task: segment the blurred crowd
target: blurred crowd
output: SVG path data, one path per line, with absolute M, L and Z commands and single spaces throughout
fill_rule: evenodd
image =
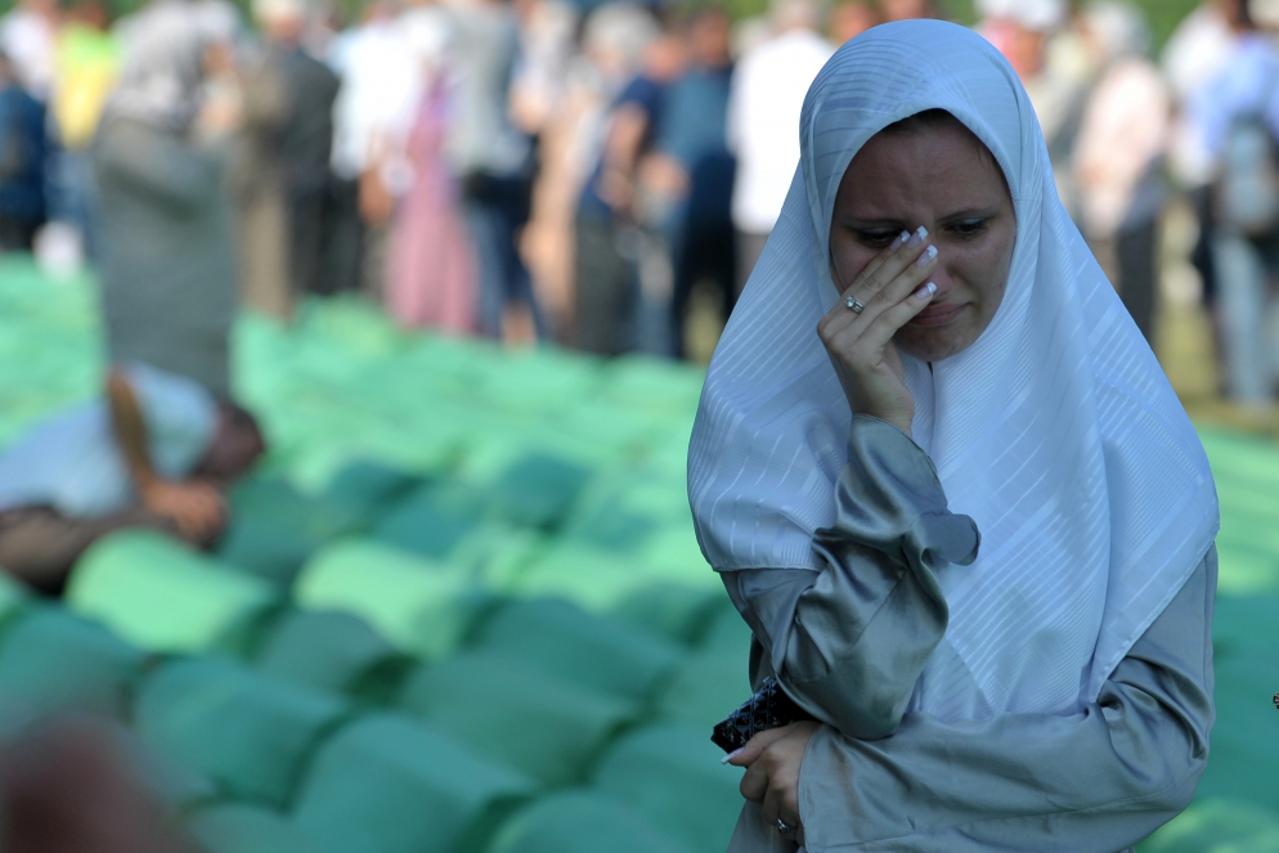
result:
M 881 21 L 943 14 L 928 0 L 843 1 L 828 9 L 817 0 L 777 0 L 762 17 L 737 21 L 713 3 L 674 9 L 651 0 L 374 0 L 352 21 L 337 8 L 299 0 L 253 0 L 249 21 L 227 0 L 156 0 L 113 22 L 101 0 L 21 0 L 0 24 L 0 248 L 33 250 L 54 271 L 88 262 L 100 268 L 109 335 L 126 343 L 111 349 L 147 362 L 177 334 L 189 350 L 177 366 L 216 391 L 227 387 L 219 350 L 218 333 L 241 304 L 288 321 L 300 296 L 356 291 L 382 302 L 402 326 L 521 342 L 548 340 L 607 356 L 631 351 L 689 357 L 691 314 L 725 320 L 774 224 L 798 161 L 797 121 L 806 87 L 836 46 Z M 1159 295 L 1159 224 L 1171 200 L 1187 199 L 1200 228 L 1192 256 L 1216 329 L 1224 392 L 1240 403 L 1263 406 L 1274 398 L 1279 369 L 1275 275 L 1279 260 L 1279 106 L 1275 3 L 1206 0 L 1184 19 L 1157 58 L 1144 14 L 1132 3 L 1053 0 L 978 0 L 978 29 L 1007 56 L 1029 91 L 1045 131 L 1063 198 L 1142 330 L 1153 342 Z M 192 318 L 196 332 L 155 329 L 156 314 Z

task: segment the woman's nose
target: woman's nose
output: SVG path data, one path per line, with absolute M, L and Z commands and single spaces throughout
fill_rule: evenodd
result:
M 945 247 L 939 247 L 938 259 L 929 277 L 937 286 L 939 293 L 943 294 L 953 288 L 956 280 L 953 268 L 953 260 L 947 258 L 947 253 Z

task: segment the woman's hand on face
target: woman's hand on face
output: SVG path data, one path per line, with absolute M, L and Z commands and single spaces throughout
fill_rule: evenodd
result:
M 929 304 L 936 292 L 936 285 L 928 280 L 937 263 L 937 249 L 927 242 L 927 231 L 922 228 L 912 234 L 905 231 L 887 248 L 873 259 L 841 294 L 837 303 L 818 324 L 818 334 L 825 346 L 852 410 L 857 413 L 871 415 L 893 423 L 909 435 L 914 412 L 914 401 L 905 383 L 901 360 L 892 340 L 894 335 Z
M 763 817 L 768 827 L 775 827 L 779 819 L 796 829 L 794 838 L 801 846 L 804 842 L 798 803 L 798 785 L 800 768 L 808 742 L 820 724 L 814 721 L 807 720 L 760 732 L 727 759 L 728 763 L 747 768 L 740 785 L 740 791 L 745 798 L 760 803 Z

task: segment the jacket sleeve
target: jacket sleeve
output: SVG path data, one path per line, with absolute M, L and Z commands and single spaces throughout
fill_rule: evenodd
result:
M 929 456 L 896 427 L 877 418 L 854 416 L 849 437 L 849 462 L 837 485 L 835 523 L 815 534 L 814 547 L 824 563 L 822 570 L 760 569 L 722 573 L 729 595 L 752 629 L 755 679 L 772 671 L 787 694 L 811 714 L 849 737 L 873 739 L 888 736 L 897 728 L 923 666 L 945 631 L 948 612 L 934 573 L 949 563 L 968 564 L 975 558 L 980 537 L 970 518 L 951 513 Z
M 799 776 L 800 809 L 809 853 L 832 850 L 978 851 L 1004 849 L 1048 851 L 1118 851 L 1141 840 L 1188 805 L 1207 761 L 1209 732 L 1214 719 L 1211 625 L 1218 562 L 1213 549 L 1105 683 L 1097 700 L 1073 715 L 1019 714 L 972 723 L 946 723 L 921 713 L 907 713 L 894 737 L 875 741 L 856 739 L 824 726 L 811 738 Z

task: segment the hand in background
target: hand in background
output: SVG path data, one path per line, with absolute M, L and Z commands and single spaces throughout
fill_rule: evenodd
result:
M 210 543 L 219 535 L 226 523 L 227 513 L 225 501 L 218 489 L 205 483 L 195 482 L 175 482 L 158 480 L 147 486 L 143 491 L 142 497 L 145 507 L 150 511 L 173 521 L 180 535 L 193 544 L 202 546 Z

